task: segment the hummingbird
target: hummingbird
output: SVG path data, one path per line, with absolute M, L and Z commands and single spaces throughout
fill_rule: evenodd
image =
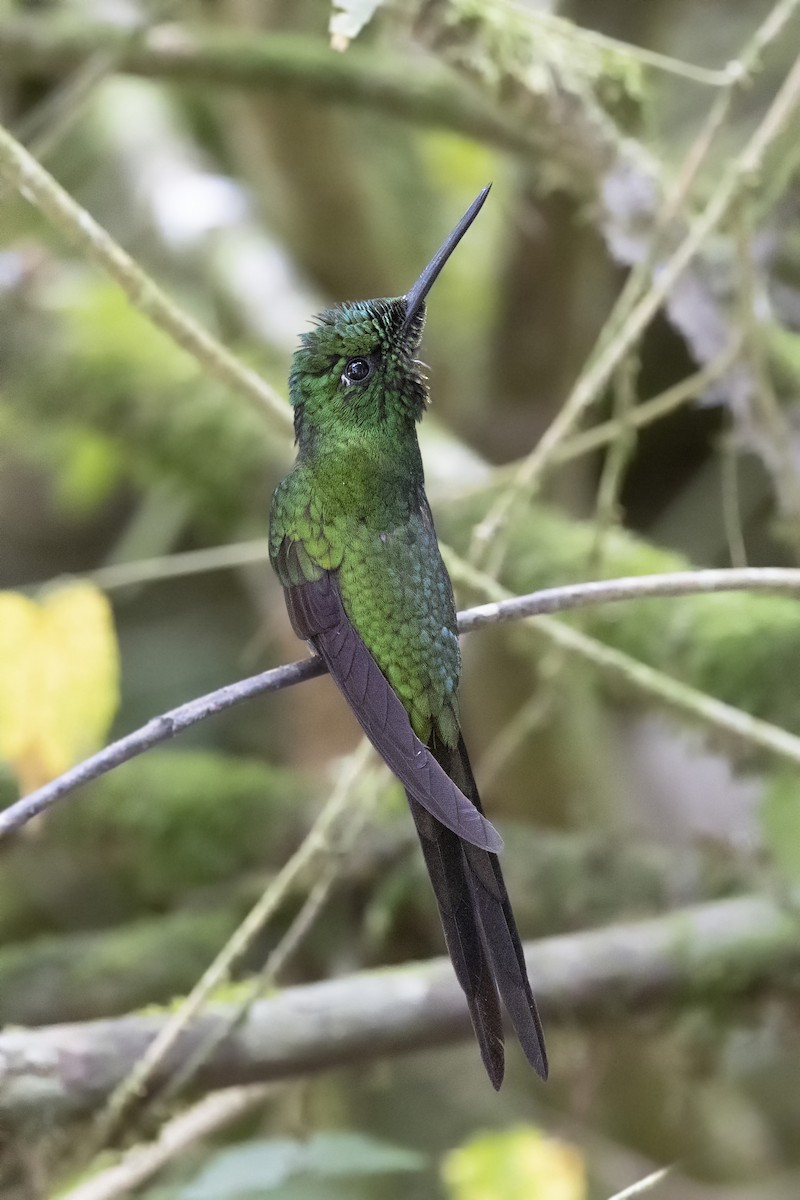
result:
M 273 493 L 270 520 L 270 560 L 281 582 L 293 630 L 320 656 L 370 741 L 405 789 L 436 899 L 449 955 L 465 996 L 484 1065 L 495 1089 L 500 1089 L 504 1072 L 504 1040 L 501 997 L 528 1060 L 544 1080 L 548 1070 L 542 1027 L 527 973 L 522 946 L 498 858 L 503 841 L 484 813 L 461 730 L 458 698 L 461 664 L 453 588 L 441 555 L 427 497 L 416 427 L 428 404 L 428 391 L 419 352 L 429 289 L 486 201 L 490 184 L 479 194 L 405 296 L 344 303 L 321 313 L 294 353 L 289 380 L 297 453 L 295 465 Z

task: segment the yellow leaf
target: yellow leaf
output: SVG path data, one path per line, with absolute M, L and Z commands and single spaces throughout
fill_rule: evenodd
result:
M 442 1165 L 442 1176 L 451 1200 L 585 1200 L 588 1194 L 584 1162 L 578 1148 L 548 1136 L 534 1126 L 524 1126 L 505 1132 L 480 1134 L 447 1155 Z
M 40 603 L 12 592 L 0 593 L 0 758 L 12 765 L 24 793 L 57 776 L 98 747 L 105 738 L 119 701 L 119 658 L 111 608 L 105 596 L 91 584 L 77 583 L 49 592 Z

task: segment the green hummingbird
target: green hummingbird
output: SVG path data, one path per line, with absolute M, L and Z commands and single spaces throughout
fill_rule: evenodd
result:
M 426 297 L 443 266 L 484 203 L 491 184 L 482 190 L 406 296 L 346 303 L 322 312 L 294 355 L 289 382 L 298 452 L 295 466 L 274 492 L 270 522 L 270 559 L 282 585 L 293 629 L 322 659 L 371 742 L 404 787 L 436 897 L 449 955 L 466 998 L 485 1068 L 495 1089 L 501 1086 L 504 1070 L 504 1041 L 498 991 L 529 1061 L 543 1079 L 548 1071 L 542 1028 L 526 970 L 521 942 L 498 860 L 502 839 L 484 815 L 460 727 L 458 692 L 461 666 L 453 588 L 441 556 L 426 493 L 416 427 L 429 400 L 422 365 L 416 358 L 424 325 Z

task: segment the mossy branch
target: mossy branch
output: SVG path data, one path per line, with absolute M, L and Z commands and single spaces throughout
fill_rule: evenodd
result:
M 127 921 L 108 929 L 54 934 L 0 947 L 0 1025 L 37 1025 L 96 1019 L 124 1013 L 145 1005 L 164 1004 L 187 993 L 264 888 L 255 877 L 239 878 L 229 888 L 214 891 L 201 906 L 190 898 L 189 907 Z M 543 936 L 658 913 L 680 901 L 684 904 L 722 898 L 746 890 L 748 867 L 732 857 L 723 860 L 703 847 L 674 850 L 654 844 L 624 841 L 599 833 L 575 833 L 518 825 L 509 839 L 504 856 L 504 871 L 515 900 L 515 911 L 520 928 L 529 936 Z M 360 839 L 346 854 L 347 882 L 358 894 L 390 875 L 393 864 L 404 873 L 418 860 L 407 857 L 414 831 L 404 821 L 388 840 Z M 308 888 L 305 880 L 289 898 L 288 907 L 293 908 Z M 407 907 L 415 905 L 416 891 L 399 907 L 398 920 L 403 923 Z M 60 897 L 67 908 L 72 896 L 67 892 Z M 535 889 L 526 886 L 532 877 L 538 881 Z
M 166 25 L 150 29 L 133 42 L 126 30 L 104 23 L 49 16 L 45 19 L 17 17 L 0 22 L 0 54 L 9 73 L 35 70 L 50 74 L 74 69 L 99 50 L 112 54 L 119 71 L 179 82 L 264 90 L 277 94 L 297 94 L 320 101 L 355 106 L 429 127 L 440 127 L 517 152 L 532 152 L 537 146 L 537 133 L 504 116 L 480 91 L 431 58 L 421 62 L 374 47 L 352 46 L 345 56 L 332 50 L 325 41 L 279 32 L 260 37 L 255 31 Z
M 796 917 L 766 898 L 751 896 L 686 908 L 659 918 L 556 937 L 529 944 L 525 955 L 547 1024 L 580 1018 L 581 1022 L 612 1022 L 649 1009 L 748 996 L 765 987 L 785 985 L 800 967 L 800 941 Z M 229 1034 L 200 1069 L 192 1087 L 197 1092 L 241 1083 L 307 1076 L 339 1065 L 373 1061 L 414 1050 L 456 1042 L 472 1036 L 467 1009 L 449 962 L 439 959 L 424 964 L 358 974 L 352 977 L 287 990 L 253 1004 L 243 1024 Z M 41 1121 L 43 1111 L 56 1121 L 92 1112 L 141 1059 L 165 1025 L 168 1017 L 135 1015 L 117 1019 L 28 1030 L 10 1030 L 0 1036 L 0 1115 L 10 1122 Z M 199 1017 L 183 1035 L 152 1084 L 161 1087 L 175 1068 L 231 1020 L 229 1008 L 223 1004 Z

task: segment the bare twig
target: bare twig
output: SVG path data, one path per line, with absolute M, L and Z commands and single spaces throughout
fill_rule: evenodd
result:
M 239 1025 L 245 1020 L 252 1006 L 265 991 L 276 984 L 280 973 L 302 943 L 323 909 L 346 863 L 350 861 L 349 855 L 369 815 L 371 804 L 361 803 L 356 807 L 350 803 L 347 821 L 338 820 L 336 832 L 330 831 L 316 848 L 315 857 L 323 857 L 321 872 L 289 927 L 269 955 L 260 972 L 249 984 L 245 994 L 231 1013 L 229 1025 L 219 1027 L 210 1041 L 201 1044 L 173 1076 L 157 1098 L 162 1103 L 185 1089 L 219 1044 Z M 358 749 L 343 762 L 337 788 L 345 798 L 353 798 L 351 785 L 360 777 L 369 746 L 363 740 Z M 250 945 L 258 932 L 251 913 L 246 919 L 252 928 L 246 944 Z M 240 927 L 220 953 L 218 959 L 226 955 L 229 945 L 240 936 Z M 271 909 L 262 907 L 262 927 L 274 910 L 274 903 Z M 297 854 L 307 853 L 306 844 L 315 834 L 313 827 Z M 374 798 L 379 792 L 379 788 L 372 788 L 367 794 Z M 377 772 L 385 778 L 389 772 Z M 230 963 L 226 973 L 233 969 Z M 329 803 L 334 804 L 335 794 Z
M 496 570 L 504 550 L 506 522 L 517 500 L 535 489 L 558 448 L 602 392 L 616 367 L 632 349 L 706 240 L 727 215 L 743 188 L 750 185 L 762 164 L 766 153 L 800 104 L 800 62 L 799 58 L 793 65 L 763 118 L 741 152 L 733 161 L 713 192 L 699 217 L 691 225 L 675 251 L 665 260 L 650 287 L 632 309 L 610 339 L 602 341 L 599 350 L 579 377 L 564 404 L 529 455 L 521 463 L 506 491 L 499 497 L 476 529 L 470 557 Z M 794 10 L 798 0 L 787 0 L 780 7 Z
M 117 1200 L 140 1188 L 193 1145 L 214 1135 L 266 1103 L 276 1092 L 276 1085 L 252 1084 L 247 1086 L 224 1089 L 206 1096 L 195 1105 L 173 1118 L 162 1127 L 155 1142 L 135 1146 L 125 1152 L 118 1162 L 67 1191 L 59 1193 L 59 1200 Z
M 616 434 L 606 453 L 597 488 L 595 507 L 595 529 L 587 573 L 594 575 L 602 572 L 603 555 L 608 533 L 611 528 L 620 524 L 620 497 L 626 472 L 636 444 L 636 435 L 631 422 L 631 416 L 636 406 L 636 382 L 639 370 L 638 358 L 632 355 L 620 363 L 615 374 L 614 420 L 617 426 Z
M 690 401 L 702 396 L 733 364 L 740 350 L 740 344 L 737 339 L 720 355 L 700 370 L 686 377 L 657 395 L 638 404 L 626 414 L 624 425 L 631 430 L 637 431 L 672 413 Z M 573 436 L 561 444 L 554 454 L 554 462 L 561 464 L 601 448 L 614 441 L 620 431 L 620 420 L 612 418 Z
M 759 988 L 789 983 L 800 965 L 797 917 L 766 897 L 750 896 L 679 909 L 663 917 L 549 938 L 529 945 L 525 954 L 546 1021 L 612 1022 L 649 1009 L 752 994 Z M 454 1042 L 472 1036 L 467 1007 L 448 960 L 369 972 L 281 992 L 255 1003 L 244 1024 L 222 1043 L 194 1080 L 196 1091 L 255 1081 L 264 1082 L 308 1075 L 337 1065 L 376 1060 L 408 1051 Z M 0 1115 L 8 1120 L 40 1119 L 44 1110 L 53 1121 L 93 1110 L 140 1059 L 169 1018 L 155 1015 L 136 1014 L 116 1019 L 27 1030 L 11 1029 L 0 1035 Z M 163 1084 L 170 1070 L 229 1016 L 226 1005 L 206 1013 L 181 1038 L 153 1085 Z
M 757 590 L 795 592 L 800 580 L 800 568 L 746 568 L 738 570 L 727 569 L 678 572 L 656 575 L 635 576 L 567 585 L 545 589 L 522 596 L 510 597 L 507 592 L 495 602 L 473 607 L 459 614 L 459 629 L 461 633 L 471 632 L 485 623 L 493 623 L 562 612 L 603 603 L 661 597 L 671 597 L 739 590 Z M 453 573 L 459 573 L 459 564 L 454 564 Z
M 614 1195 L 609 1200 L 632 1200 L 652 1191 L 658 1184 L 666 1180 L 672 1170 L 669 1166 L 655 1171 Z
M 760 443 L 761 457 L 771 474 L 779 510 L 783 516 L 782 529 L 790 543 L 795 561 L 800 557 L 800 487 L 794 459 L 792 427 L 781 405 L 770 374 L 764 335 L 762 315 L 768 301 L 757 279 L 752 247 L 753 235 L 749 199 L 742 196 L 736 206 L 734 225 L 739 287 L 739 310 L 745 350 L 750 360 L 755 385 L 752 410 L 754 440 Z
M 326 850 L 331 832 L 347 806 L 350 790 L 369 753 L 369 743 L 363 740 L 359 748 L 346 760 L 336 787 L 301 844 L 274 879 L 188 995 L 132 1070 L 109 1098 L 97 1120 L 93 1139 L 100 1148 L 111 1138 L 129 1107 L 144 1094 L 151 1079 L 165 1061 L 183 1032 L 194 1019 L 215 989 L 227 980 L 234 966 L 248 950 L 255 938 L 281 903 L 299 875 Z
M 139 584 L 240 567 L 255 564 L 263 565 L 266 575 L 268 571 L 269 551 L 269 541 L 265 538 L 163 555 L 148 559 L 116 563 L 101 567 L 87 573 L 83 576 L 104 591 L 112 591 Z
M 703 396 L 714 382 L 722 377 L 735 362 L 740 352 L 742 342 L 737 338 L 718 356 L 701 369 L 633 408 L 626 418 L 626 424 L 636 432 L 672 413 L 691 401 Z M 553 465 L 560 465 L 601 449 L 614 441 L 620 430 L 620 420 L 611 418 L 569 437 L 553 453 Z M 520 462 L 513 462 L 492 468 L 489 478 L 448 489 L 450 498 L 483 494 L 490 490 L 497 491 L 512 481 Z M 154 575 L 158 560 L 154 560 Z
M 734 568 L 743 568 L 748 566 L 747 549 L 740 505 L 737 452 L 732 432 L 730 431 L 723 436 L 719 450 L 721 461 L 721 512 L 731 564 Z
M 152 10 L 141 14 L 139 19 L 126 33 L 126 40 L 116 53 L 110 50 L 97 50 L 78 64 L 72 74 L 63 82 L 49 91 L 26 116 L 20 127 L 14 131 L 17 138 L 27 145 L 33 155 L 40 161 L 46 160 L 72 126 L 84 108 L 87 100 L 115 68 L 126 45 L 133 45 L 152 27 L 167 19 L 175 0 L 157 0 Z M 0 202 L 6 198 L 0 188 Z
M 459 614 L 459 632 L 468 633 L 484 625 L 560 612 L 596 604 L 659 597 L 671 597 L 740 590 L 796 593 L 800 588 L 800 570 L 785 568 L 749 568 L 734 570 L 715 570 L 632 577 L 561 586 L 514 597 L 489 580 L 499 598 Z M 285 665 L 222 688 L 152 719 L 144 726 L 113 743 L 55 779 L 0 812 L 0 840 L 80 787 L 197 723 L 256 696 L 285 688 L 324 674 L 325 667 L 316 657 Z M 763 721 L 759 724 L 784 736 L 769 748 L 780 755 L 782 745 L 792 762 L 798 759 L 793 736 Z M 607 663 L 615 656 L 649 672 L 654 679 L 664 680 L 668 677 L 609 648 Z M 487 587 L 487 577 L 476 571 L 469 575 L 470 586 Z M 462 575 L 466 564 L 451 554 L 449 560 L 453 574 Z M 723 704 L 719 707 L 734 715 L 739 711 Z M 586 638 L 586 642 L 602 649 L 601 643 Z M 599 651 L 586 654 L 597 662 Z M 742 722 L 755 720 L 740 712 Z M 747 736 L 743 726 L 736 729 L 740 736 Z
M 797 11 L 800 0 L 778 0 L 741 50 L 738 57 L 729 63 L 726 72 L 726 82 L 715 99 L 699 132 L 693 141 L 677 176 L 669 188 L 653 225 L 645 255 L 635 264 L 602 330 L 598 344 L 598 350 L 611 339 L 627 318 L 643 290 L 662 250 L 662 243 L 688 196 L 695 181 L 730 113 L 735 97 L 744 86 L 748 85 L 766 48 L 778 38 Z
M 706 725 L 749 745 L 758 747 L 796 766 L 800 764 L 800 737 L 725 703 L 585 634 L 561 621 L 541 615 L 529 621 L 531 629 L 555 645 L 595 665 L 607 676 L 619 680 L 626 690 L 641 693 L 683 713 L 697 718 Z M 446 564 L 453 578 L 478 591 L 496 598 L 495 603 L 505 605 L 511 599 L 506 590 L 489 577 L 444 547 Z M 490 617 L 495 604 L 491 603 L 482 607 Z M 601 583 L 589 587 L 604 587 Z M 473 619 L 476 610 L 470 610 Z

